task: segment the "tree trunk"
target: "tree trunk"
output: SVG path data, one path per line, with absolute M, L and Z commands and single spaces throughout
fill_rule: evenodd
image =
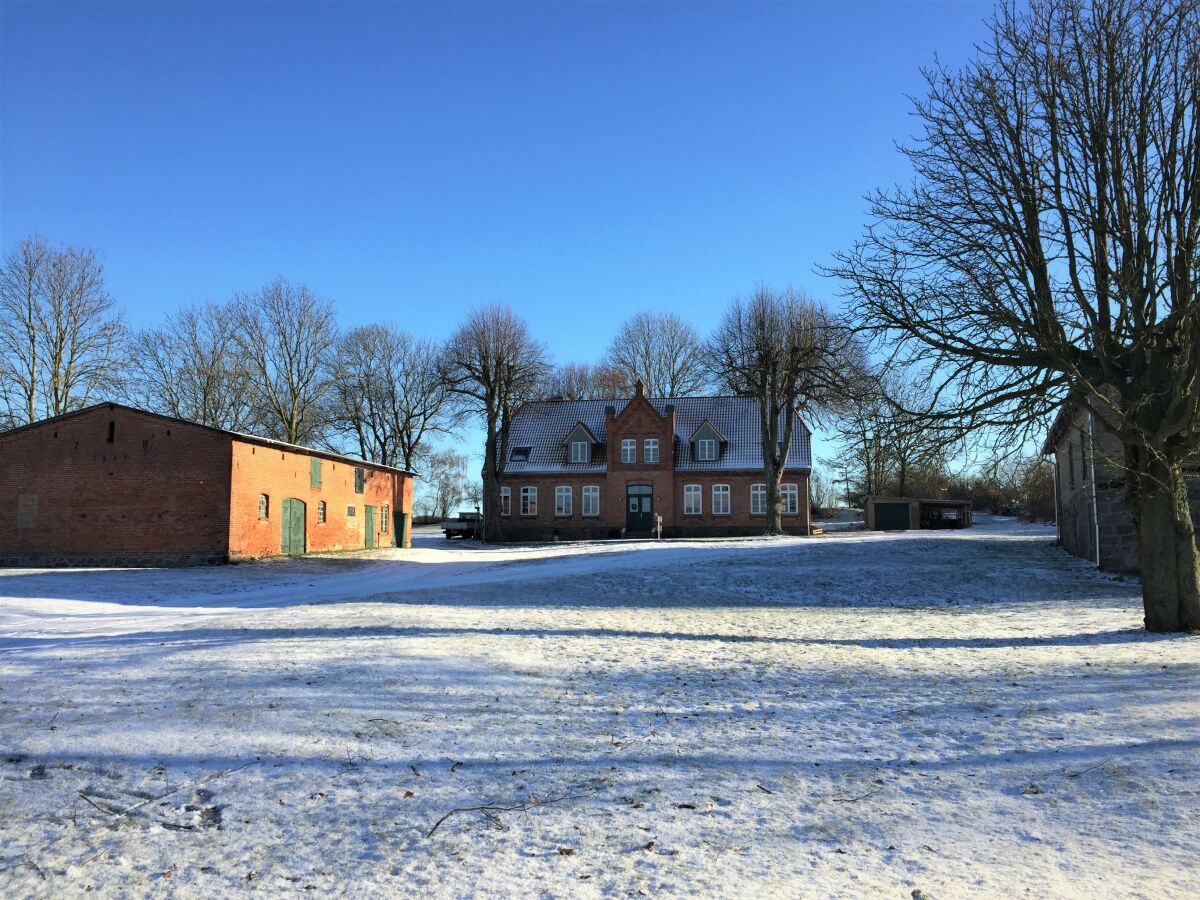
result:
M 497 542 L 501 539 L 500 496 L 500 486 L 497 474 L 497 438 L 493 424 L 489 422 L 489 432 L 485 441 L 485 459 L 482 472 L 484 492 L 484 540 L 488 542 Z
M 1185 477 L 1180 462 L 1153 458 L 1142 448 L 1128 448 L 1133 491 L 1132 503 L 1141 575 L 1146 630 L 1153 632 L 1200 631 L 1200 556 L 1197 552 L 1195 530 L 1189 504 Z
M 777 535 L 783 533 L 782 524 L 780 495 L 779 488 L 781 481 L 781 471 L 775 470 L 769 465 L 764 467 L 766 474 L 766 497 L 768 521 L 767 526 L 767 534 Z

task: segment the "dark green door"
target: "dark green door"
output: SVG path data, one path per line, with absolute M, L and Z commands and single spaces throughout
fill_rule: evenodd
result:
M 650 533 L 654 527 L 653 498 L 653 488 L 648 485 L 629 485 L 627 489 L 627 533 Z
M 875 514 L 875 530 L 907 530 L 910 526 L 910 506 L 906 503 L 878 503 L 874 504 Z
M 368 505 L 364 507 L 365 548 L 372 549 L 376 547 L 376 508 Z
M 306 524 L 305 519 L 306 505 L 302 500 L 288 498 L 283 500 L 281 512 L 282 527 L 281 553 L 289 555 L 306 553 Z

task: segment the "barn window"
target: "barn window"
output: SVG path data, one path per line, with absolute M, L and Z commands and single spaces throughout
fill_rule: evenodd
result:
M 1080 446 L 1080 458 L 1081 480 L 1085 482 L 1088 480 L 1087 446 L 1087 435 L 1084 429 L 1080 428 L 1079 432 Z
M 798 514 L 799 510 L 799 499 L 798 486 L 795 484 L 782 484 L 780 487 L 780 496 L 782 503 L 782 513 L 790 515 Z
M 319 459 L 312 459 L 310 462 L 310 488 L 319 489 L 322 485 L 322 461 Z
M 701 461 L 713 461 L 717 459 L 716 448 L 716 439 L 706 438 L 697 441 L 697 459 Z
M 557 486 L 555 490 L 555 516 L 568 517 L 572 515 L 573 511 L 573 494 L 571 486 Z
M 600 512 L 600 486 L 592 485 L 582 487 L 582 516 L 599 516 Z
M 269 517 L 269 496 L 266 494 L 259 494 L 259 519 L 265 519 Z
M 765 484 L 752 484 L 750 491 L 750 511 L 752 515 L 764 515 L 767 511 L 767 493 Z
M 381 533 L 389 533 L 389 504 L 381 504 Z
M 621 440 L 621 463 L 636 463 L 636 440 L 630 439 Z
M 730 486 L 726 484 L 716 484 L 712 486 L 712 513 L 715 515 L 730 515 Z
M 107 443 L 114 443 L 115 439 L 115 421 L 109 421 L 108 424 L 107 439 Z
M 318 501 L 317 506 L 317 524 L 325 524 L 327 520 L 327 507 L 325 501 Z
M 511 487 L 502 487 L 500 490 L 500 516 L 511 516 Z
M 537 516 L 537 488 L 532 486 L 521 487 L 520 498 L 520 512 L 522 516 Z
M 355 485 L 355 493 L 360 494 L 364 493 L 365 475 L 365 470 L 361 467 L 356 467 L 354 471 Z
M 356 518 L 356 507 L 352 505 L 348 505 L 346 508 L 346 518 Z
M 643 449 L 643 462 L 649 464 L 654 464 L 659 462 L 659 441 L 656 439 L 645 439 Z
M 701 486 L 697 484 L 690 484 L 684 486 L 684 515 L 700 515 L 702 511 L 702 493 Z

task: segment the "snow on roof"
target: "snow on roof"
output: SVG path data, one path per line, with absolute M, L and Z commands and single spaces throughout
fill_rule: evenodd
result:
M 526 403 L 514 415 L 509 437 L 510 457 L 506 472 L 580 472 L 606 472 L 607 454 L 605 450 L 605 409 L 610 406 L 618 416 L 630 401 L 625 399 L 603 400 L 551 400 Z M 665 415 L 667 406 L 674 406 L 675 420 L 674 464 L 677 471 L 717 471 L 762 470 L 762 461 L 758 401 L 752 397 L 717 397 L 645 398 L 659 413 Z M 692 458 L 689 439 L 706 419 L 728 441 L 719 459 L 714 461 L 699 461 Z M 591 461 L 586 463 L 570 463 L 563 447 L 564 437 L 581 422 L 601 443 L 594 448 Z M 798 418 L 786 468 L 811 468 L 811 432 Z M 511 450 L 529 448 L 527 459 L 512 459 Z

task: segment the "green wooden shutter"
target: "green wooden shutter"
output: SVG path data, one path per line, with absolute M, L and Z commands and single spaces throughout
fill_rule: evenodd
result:
M 322 463 L 320 459 L 312 459 L 310 462 L 310 488 L 320 488 L 322 483 Z

